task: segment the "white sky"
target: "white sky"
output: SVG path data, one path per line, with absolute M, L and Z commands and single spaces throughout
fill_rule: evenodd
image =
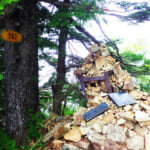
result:
M 102 24 L 102 27 L 107 36 L 111 39 L 112 37 L 112 39 L 116 38 L 124 40 L 123 41 L 122 45 L 125 47 L 126 46 L 128 46 L 132 44 L 141 42 L 142 45 L 145 45 L 146 49 L 150 52 L 150 32 L 149 28 L 150 26 L 150 22 L 147 22 L 141 23 L 137 25 L 130 25 L 125 22 L 122 22 L 117 19 L 114 17 L 108 17 L 109 19 L 109 21 L 107 25 L 106 24 Z M 92 22 L 90 25 L 92 27 L 88 30 L 92 33 L 93 32 L 96 37 L 100 39 L 102 35 L 98 26 Z M 120 48 L 123 48 L 121 45 L 120 46 Z M 94 32 L 95 31 L 97 32 Z
M 123 39 L 123 43 L 120 45 L 118 45 L 120 49 L 124 49 L 123 48 L 131 45 L 136 43 L 140 43 L 145 46 L 145 49 L 147 53 L 146 55 L 149 60 L 150 58 L 150 22 L 147 22 L 141 23 L 137 25 L 129 25 L 128 23 L 119 21 L 116 17 L 114 17 L 110 16 L 112 17 L 107 17 L 108 21 L 108 24 L 101 24 L 103 29 L 107 35 L 110 39 L 113 38 L 113 39 L 116 38 Z M 40 82 L 39 84 L 40 86 L 49 79 L 50 75 L 52 71 L 52 68 L 48 66 L 48 64 L 43 61 L 39 64 L 46 66 L 39 72 L 40 78 Z M 85 26 L 87 26 L 88 33 L 89 32 L 96 37 L 97 40 L 102 40 L 104 37 L 101 32 L 98 26 L 95 22 L 91 21 Z M 73 47 L 71 51 L 76 54 L 80 56 L 86 57 L 88 53 L 86 49 L 81 45 L 76 42 L 71 42 L 71 45 L 77 49 L 75 51 Z M 68 50 L 69 52 L 70 50 L 70 46 Z M 139 1 L 141 2 L 143 0 Z M 149 0 L 146 1 L 149 2 Z

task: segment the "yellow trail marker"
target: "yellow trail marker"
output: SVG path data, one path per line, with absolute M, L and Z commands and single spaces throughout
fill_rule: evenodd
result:
M 2 39 L 10 42 L 21 42 L 22 38 L 22 35 L 19 33 L 15 31 L 9 30 L 5 31 L 3 31 L 0 35 Z

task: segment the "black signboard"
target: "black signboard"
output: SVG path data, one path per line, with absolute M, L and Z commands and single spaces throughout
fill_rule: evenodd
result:
M 83 115 L 86 121 L 88 121 L 94 118 L 99 115 L 105 111 L 109 109 L 109 106 L 104 102 L 102 103 L 96 107 L 92 109 L 88 112 Z
M 126 92 L 122 92 L 118 93 L 110 93 L 108 94 L 111 99 L 118 107 L 123 106 L 130 104 L 134 104 L 137 102 Z

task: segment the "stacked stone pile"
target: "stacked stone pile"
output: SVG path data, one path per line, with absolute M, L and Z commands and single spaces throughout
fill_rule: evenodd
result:
M 134 86 L 132 79 L 129 73 L 121 68 L 120 63 L 110 56 L 105 44 L 102 44 L 99 46 L 95 44 L 89 50 L 90 52 L 81 68 L 77 69 L 75 72 L 76 75 L 81 74 L 85 77 L 92 77 L 103 76 L 106 71 L 112 72 L 109 78 L 111 86 L 113 92 L 121 92 L 123 91 L 128 92 L 131 97 L 136 100 L 136 104 L 129 105 L 118 107 L 112 102 L 108 96 L 107 89 L 105 81 L 91 81 L 88 83 L 86 83 L 86 90 L 88 101 L 87 108 L 80 108 L 73 116 L 65 117 L 61 117 L 54 114 L 44 124 L 44 130 L 45 134 L 42 139 L 44 143 L 47 143 L 45 150 L 150 150 L 150 98 L 147 93 L 140 91 L 139 87 Z M 83 115 L 90 110 L 99 105 L 104 102 L 109 105 L 109 109 L 95 118 L 87 122 L 84 119 Z

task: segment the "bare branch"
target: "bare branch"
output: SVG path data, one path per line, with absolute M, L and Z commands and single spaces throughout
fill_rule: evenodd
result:
M 89 50 L 89 49 L 83 41 L 80 41 L 84 47 L 88 50 Z
M 83 33 L 95 43 L 99 45 L 101 43 L 94 38 L 96 37 L 94 37 L 81 26 L 78 24 L 77 24 L 75 20 L 71 18 L 70 20 L 71 22 L 75 22 L 76 25 L 75 26 L 77 30 Z
M 105 15 L 113 16 L 118 18 L 121 19 L 123 20 L 121 21 L 130 21 L 130 23 L 137 24 L 132 21 L 134 21 L 138 22 L 139 20 L 139 22 L 146 21 L 150 21 L 150 19 L 148 18 L 144 18 L 140 19 L 138 18 L 134 18 L 129 15 L 120 15 L 113 13 L 105 13 Z
M 82 67 L 81 66 L 80 64 L 70 64 L 70 65 L 66 67 L 67 72 L 69 69 L 70 69 Z
M 103 30 L 101 25 L 99 21 L 98 23 L 98 20 L 95 20 L 101 31 L 106 39 L 113 45 L 114 45 L 115 48 L 118 56 L 119 56 L 120 61 L 122 61 L 122 57 L 120 56 L 119 49 L 115 43 L 110 39 L 109 38 L 105 33 Z
M 128 16 L 123 15 L 119 15 L 114 13 L 105 13 L 105 15 L 115 16 L 116 17 L 124 19 Z
M 69 41 L 70 45 L 70 49 L 72 49 L 76 52 L 76 55 L 78 53 L 76 48 L 75 48 L 71 42 L 72 41 Z M 73 48 L 71 48 L 71 47 L 72 47 Z M 72 54 L 73 54 L 73 53 L 72 52 Z

